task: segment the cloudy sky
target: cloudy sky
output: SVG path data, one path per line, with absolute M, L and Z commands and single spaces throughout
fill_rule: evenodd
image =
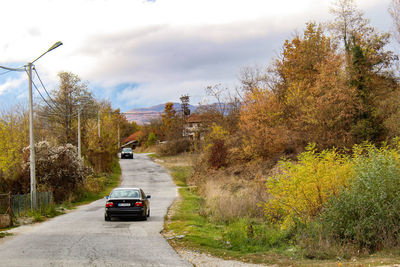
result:
M 190 94 L 192 104 L 198 103 L 204 96 L 204 89 L 209 85 L 221 84 L 225 87 L 233 88 L 239 85 L 238 77 L 242 68 L 255 65 L 266 66 L 279 52 L 284 40 L 291 37 L 295 31 L 302 31 L 306 22 L 311 21 L 323 22 L 330 19 L 329 10 L 332 0 L 126 0 L 1 0 L 2 5 L 0 19 L 0 66 L 19 67 L 39 56 L 58 40 L 65 44 L 47 54 L 34 64 L 47 89 L 52 90 L 57 88 L 58 80 L 57 73 L 61 71 L 72 72 L 89 83 L 89 87 L 97 97 L 109 99 L 114 107 L 126 111 L 133 108 L 145 107 L 170 101 L 178 101 L 181 95 Z M 26 73 L 6 73 L 0 69 L 0 104 L 4 106 L 28 102 L 27 77 Z M 357 5 L 380 31 L 391 31 L 392 22 L 387 10 L 391 0 L 356 0 Z

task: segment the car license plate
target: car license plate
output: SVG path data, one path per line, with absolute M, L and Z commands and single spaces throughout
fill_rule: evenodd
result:
M 130 205 L 130 203 L 119 203 L 118 206 L 123 207 L 131 206 Z

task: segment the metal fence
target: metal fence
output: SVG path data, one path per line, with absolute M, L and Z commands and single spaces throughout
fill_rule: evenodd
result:
M 19 216 L 24 215 L 29 211 L 31 210 L 31 201 L 30 194 L 26 194 L 24 195 L 12 195 L 12 212 L 13 212 L 15 216 Z M 37 203 L 37 208 L 38 210 L 42 210 L 49 206 L 49 205 L 53 204 L 53 197 L 52 192 L 38 192 L 36 193 Z

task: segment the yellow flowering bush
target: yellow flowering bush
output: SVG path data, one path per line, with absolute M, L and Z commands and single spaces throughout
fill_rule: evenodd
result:
M 279 164 L 281 171 L 277 176 L 268 178 L 267 189 L 270 196 L 269 200 L 265 204 L 265 212 L 268 219 L 281 224 L 283 228 L 291 226 L 297 221 L 304 223 L 310 222 L 313 217 L 317 216 L 329 198 L 333 196 L 338 196 L 342 188 L 347 187 L 349 183 L 354 177 L 353 162 L 350 156 L 341 154 L 335 149 L 327 150 L 317 153 L 314 145 L 309 145 L 306 151 L 302 153 L 298 156 L 298 162 L 286 160 L 282 160 Z

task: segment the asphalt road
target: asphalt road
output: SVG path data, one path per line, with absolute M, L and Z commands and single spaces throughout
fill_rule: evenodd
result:
M 143 188 L 146 194 L 151 194 L 151 216 L 147 221 L 131 220 L 113 220 L 109 222 L 104 221 L 104 207 L 105 199 L 98 200 L 88 205 L 82 206 L 76 210 L 36 225 L 25 227 L 15 231 L 20 233 L 0 243 L 0 266 L 135 266 L 192 266 L 191 264 L 181 259 L 160 234 L 163 227 L 163 220 L 168 208 L 176 195 L 176 188 L 167 172 L 160 166 L 151 161 L 144 155 L 135 155 L 135 159 L 120 160 L 122 171 L 122 186 L 135 186 Z

